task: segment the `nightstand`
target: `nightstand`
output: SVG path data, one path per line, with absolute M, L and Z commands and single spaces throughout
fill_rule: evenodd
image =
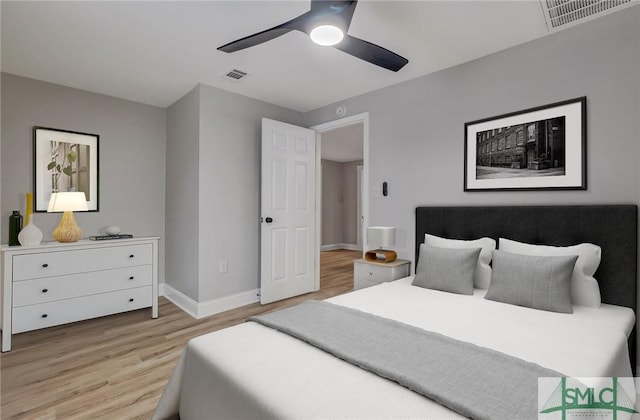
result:
M 411 261 L 399 259 L 389 263 L 383 263 L 368 261 L 362 259 L 354 260 L 354 289 L 359 289 L 394 280 L 409 276 Z

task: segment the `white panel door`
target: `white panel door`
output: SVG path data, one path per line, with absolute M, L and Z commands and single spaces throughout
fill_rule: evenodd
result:
M 262 123 L 261 250 L 261 303 L 264 304 L 316 290 L 315 271 L 315 246 L 316 242 L 315 207 L 315 170 L 316 160 L 315 131 L 272 120 L 263 118 Z

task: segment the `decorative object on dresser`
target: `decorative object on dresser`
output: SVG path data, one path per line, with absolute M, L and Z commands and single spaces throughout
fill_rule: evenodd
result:
M 18 210 L 14 210 L 9 218 L 9 243 L 8 241 L 9 246 L 15 246 L 20 245 L 18 238 L 19 234 L 22 229 L 23 225 L 23 218 Z
M 99 242 L 83 240 L 70 244 L 66 243 L 48 242 L 32 248 L 1 247 L 3 265 L 2 278 L 2 351 L 9 351 L 11 347 L 11 335 L 19 333 L 112 314 L 150 307 L 152 318 L 158 318 L 158 237 L 141 238 Z
M 369 246 L 375 246 L 379 248 L 365 252 L 365 260 L 370 261 L 375 261 L 389 263 L 397 259 L 397 255 L 395 251 L 383 249 L 383 248 L 390 247 L 395 245 L 395 227 L 374 226 L 367 229 L 367 241 Z
M 90 236 L 89 239 L 94 241 L 107 240 L 124 239 L 133 238 L 133 234 L 114 234 L 112 235 L 98 235 Z
M 105 233 L 108 235 L 117 235 L 121 232 L 120 227 L 113 225 L 109 226 L 108 225 L 105 229 Z
M 389 263 L 370 261 L 364 259 L 354 260 L 354 289 L 359 289 L 390 281 L 396 280 L 410 275 L 410 261 L 407 260 L 397 259 Z
M 88 211 L 98 211 L 99 198 L 98 181 L 98 155 L 99 139 L 98 135 L 41 127 L 33 127 L 34 149 L 34 212 L 41 212 L 47 211 L 50 195 L 59 192 L 81 192 L 85 193 Z
M 82 231 L 77 224 L 73 215 L 73 211 L 88 211 L 85 195 L 83 192 L 62 192 L 60 193 L 52 193 L 47 212 L 64 212 L 59 224 L 52 234 L 53 238 L 60 242 L 77 242 L 82 236 Z
M 533 190 L 542 189 L 583 190 L 587 189 L 586 172 L 586 96 L 466 123 L 465 129 L 464 180 L 464 191 L 491 190 Z
M 20 232 L 18 236 L 18 240 L 22 246 L 36 246 L 40 244 L 42 240 L 43 236 L 42 231 L 35 225 L 32 214 L 28 222 Z
M 105 227 L 105 231 L 106 235 L 94 235 L 89 237 L 90 240 L 107 240 L 120 239 L 133 238 L 133 235 L 131 234 L 120 233 L 120 227 L 113 225 Z
M 18 236 L 18 240 L 22 246 L 35 246 L 39 245 L 42 240 L 43 236 L 42 231 L 35 225 L 32 212 L 33 207 L 32 194 L 27 192 L 26 197 L 26 215 L 25 226 L 20 232 Z

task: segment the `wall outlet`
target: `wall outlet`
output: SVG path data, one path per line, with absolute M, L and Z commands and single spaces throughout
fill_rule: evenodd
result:
M 220 261 L 219 262 L 219 273 L 227 273 L 228 271 L 228 264 L 227 260 L 222 260 Z

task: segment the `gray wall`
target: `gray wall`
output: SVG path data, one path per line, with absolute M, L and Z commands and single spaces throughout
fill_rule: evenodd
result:
M 197 87 L 167 109 L 166 176 L 166 214 L 165 219 L 166 241 L 166 283 L 197 301 L 199 297 L 198 243 L 199 237 L 199 139 L 200 121 L 199 117 L 200 101 L 199 89 Z
M 99 212 L 77 212 L 75 216 L 86 237 L 104 232 L 105 226 L 118 225 L 123 233 L 131 233 L 137 236 L 164 236 L 166 110 L 156 107 L 8 74 L 2 73 L 2 112 L 1 219 L 3 225 L 1 243 L 8 243 L 8 230 L 5 225 L 12 210 L 25 211 L 25 193 L 33 191 L 33 150 L 32 127 L 36 125 L 100 135 L 99 152 Z M 34 221 L 44 233 L 44 240 L 52 240 L 51 233 L 60 220 L 60 214 L 36 213 Z M 160 253 L 160 274 L 164 275 L 164 246 L 161 240 Z
M 363 161 L 343 162 L 337 162 L 322 158 L 322 245 L 357 244 L 357 165 L 361 165 Z
M 350 115 L 366 112 L 370 113 L 370 225 L 391 225 L 397 227 L 397 250 L 401 257 L 413 260 L 414 246 L 414 208 L 419 205 L 445 205 L 639 203 L 640 131 L 640 7 L 628 9 L 468 63 L 384 89 L 343 101 Z M 587 96 L 587 125 L 588 191 L 491 192 L 463 193 L 463 147 L 465 122 L 555 102 L 581 96 Z M 306 124 L 310 126 L 334 120 L 336 103 L 305 114 Z M 372 193 L 374 186 L 380 188 L 383 181 L 389 182 L 390 196 L 375 198 Z
M 343 180 L 344 178 L 343 189 L 344 202 L 343 209 L 343 243 L 357 245 L 357 179 L 357 166 L 362 165 L 362 161 L 343 162 Z
M 343 210 L 343 166 L 341 163 L 325 159 L 321 159 L 322 169 L 322 238 L 321 245 L 334 245 L 344 243 L 344 236 L 343 221 L 344 217 Z
M 175 247 L 188 247 L 191 251 L 197 241 L 197 262 L 198 270 L 197 301 L 203 302 L 259 288 L 260 212 L 261 118 L 265 117 L 298 125 L 302 122 L 302 114 L 267 103 L 204 85 L 196 87 L 199 100 L 198 114 L 199 128 L 197 147 L 193 144 L 194 133 L 192 129 L 195 108 L 190 98 L 188 110 L 178 119 L 188 126 L 179 130 L 188 138 L 189 146 L 185 151 L 184 162 L 190 161 L 197 169 L 197 178 L 194 172 L 187 173 L 181 187 L 190 188 L 189 197 L 197 197 L 198 217 L 193 221 L 197 236 L 185 235 L 176 238 Z M 187 276 L 178 275 L 170 280 L 172 286 L 184 293 L 193 293 L 192 268 L 185 268 Z M 228 260 L 228 273 L 219 273 L 218 269 L 220 260 Z M 167 181 L 167 196 L 172 198 L 175 186 Z M 168 210 L 168 223 L 181 217 Z

